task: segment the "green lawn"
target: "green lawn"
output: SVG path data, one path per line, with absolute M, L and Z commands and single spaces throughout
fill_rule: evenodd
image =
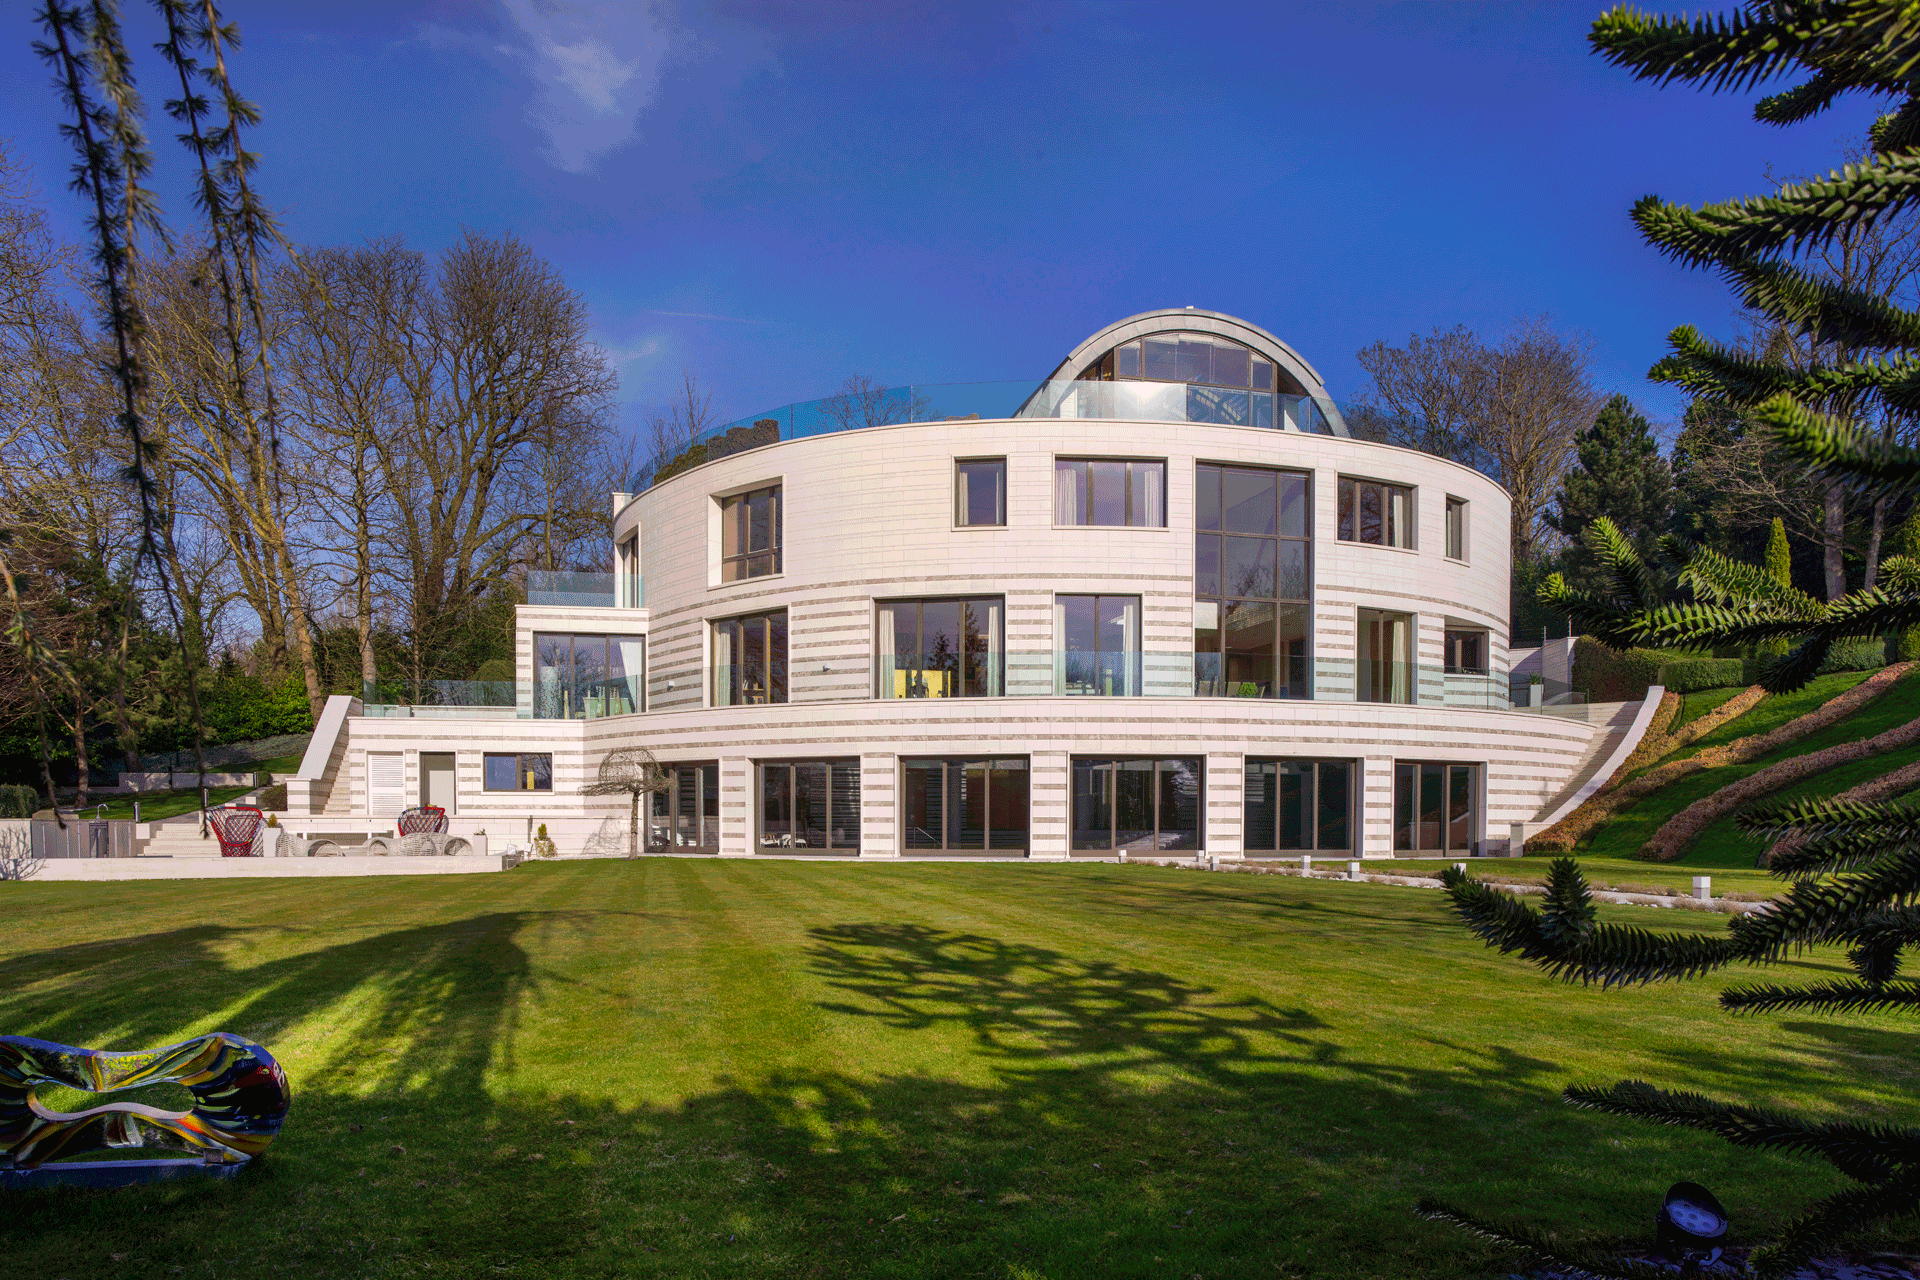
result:
M 1745 690 L 1746 686 L 1729 687 L 1695 691 L 1680 695 L 1681 706 L 1678 714 L 1666 729 L 1676 730 L 1699 719 L 1727 702 Z
M 140 804 L 140 817 L 143 822 L 157 821 L 197 810 L 201 803 L 198 789 L 182 790 L 148 793 L 137 797 Z M 116 798 L 105 803 L 104 810 L 93 804 L 79 811 L 83 817 L 131 818 L 136 797 L 115 794 Z M 251 791 L 252 787 L 214 787 L 207 789 L 210 803 L 216 805 L 228 802 Z
M 131 1049 L 226 1027 L 270 1044 L 295 1084 L 293 1117 L 259 1168 L 235 1184 L 23 1195 L 0 1229 L 8 1273 L 21 1276 L 574 1277 L 1482 1277 L 1507 1270 L 1500 1254 L 1409 1212 L 1425 1192 L 1580 1236 L 1643 1241 L 1659 1196 L 1676 1178 L 1703 1180 L 1733 1209 L 1736 1237 L 1748 1242 L 1839 1182 L 1813 1161 L 1736 1151 L 1710 1138 L 1571 1110 L 1556 1097 L 1563 1084 L 1633 1077 L 1827 1115 L 1915 1123 L 1916 1035 L 1909 1022 L 1881 1016 L 1728 1018 L 1713 1003 L 1720 981 L 1610 992 L 1564 986 L 1487 951 L 1451 921 L 1438 891 L 1120 866 L 877 865 L 650 859 L 525 866 L 504 875 L 409 879 L 0 886 L 0 1026 L 12 1034 Z M 1718 930 L 1724 918 L 1668 911 L 1660 926 Z M 1803 956 L 1776 976 L 1816 980 L 1837 966 Z M 1608 908 L 1607 918 L 1649 923 L 1647 909 Z
M 1812 711 L 1868 678 L 1874 672 L 1843 672 L 1817 677 L 1802 689 L 1790 694 L 1766 696 L 1752 708 L 1670 755 L 1667 759 L 1687 758 L 1711 747 L 1726 745 L 1734 740 L 1768 732 Z M 1875 702 L 1885 702 L 1888 694 Z M 1913 683 L 1910 675 L 1904 683 Z

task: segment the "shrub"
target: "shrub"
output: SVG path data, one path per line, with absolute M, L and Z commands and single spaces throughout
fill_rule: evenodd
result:
M 1709 658 L 1668 662 L 1659 667 L 1655 682 L 1672 692 L 1683 693 L 1741 685 L 1745 682 L 1744 662 L 1738 658 Z
M 1632 701 L 1643 697 L 1647 688 L 1660 682 L 1662 666 L 1706 659 L 1704 654 L 1689 650 L 1662 650 L 1635 648 L 1616 652 L 1586 636 L 1576 642 L 1570 683 L 1574 689 L 1585 692 L 1590 701 L 1603 702 Z M 1737 671 L 1733 679 L 1725 680 L 1720 684 L 1745 683 Z
M 15 784 L 0 785 L 0 818 L 29 818 L 38 807 L 39 793 L 32 787 Z

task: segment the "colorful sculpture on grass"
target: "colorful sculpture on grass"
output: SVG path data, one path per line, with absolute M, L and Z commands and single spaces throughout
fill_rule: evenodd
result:
M 279 1132 L 289 1109 L 290 1093 L 284 1072 L 266 1047 L 228 1032 L 216 1032 L 153 1051 L 106 1052 L 24 1037 L 0 1036 L 0 1172 L 39 1169 L 46 1161 L 104 1148 L 152 1147 L 194 1153 L 209 1165 L 237 1165 L 258 1156 Z M 189 1111 L 168 1111 L 136 1103 L 114 1103 L 74 1113 L 53 1112 L 34 1098 L 36 1086 L 56 1084 L 91 1092 L 108 1092 L 170 1082 L 186 1086 L 196 1101 Z

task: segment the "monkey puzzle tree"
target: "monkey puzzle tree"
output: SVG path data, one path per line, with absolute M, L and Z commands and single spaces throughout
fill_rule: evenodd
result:
M 1874 400 L 1897 414 L 1920 409 L 1920 315 L 1795 262 L 1853 229 L 1893 215 L 1920 197 L 1920 21 L 1909 6 L 1887 0 L 1824 3 L 1784 0 L 1721 17 L 1666 19 L 1618 8 L 1595 22 L 1593 46 L 1640 77 L 1736 90 L 1789 74 L 1805 80 L 1758 103 L 1756 118 L 1781 125 L 1811 117 L 1851 90 L 1899 99 L 1872 127 L 1870 158 L 1817 180 L 1783 186 L 1776 194 L 1690 209 L 1645 197 L 1632 215 L 1650 243 L 1679 262 L 1718 268 L 1752 306 L 1821 356 L 1796 366 L 1753 360 L 1679 329 L 1660 372 L 1748 407 L 1748 419 L 1826 480 L 1867 501 L 1920 494 L 1920 453 L 1862 432 L 1852 414 Z M 1806 841 L 1769 868 L 1792 885 L 1766 912 L 1732 919 L 1723 938 L 1602 924 L 1574 861 L 1556 860 L 1539 910 L 1451 870 L 1443 877 L 1455 908 L 1477 936 L 1566 980 L 1611 985 L 1696 977 L 1737 964 L 1771 964 L 1810 944 L 1846 945 L 1855 978 L 1803 987 L 1747 986 L 1723 992 L 1721 1006 L 1734 1012 L 1920 1010 L 1920 983 L 1899 977 L 1904 950 L 1920 940 L 1920 807 L 1816 800 L 1774 804 L 1739 815 L 1739 825 L 1762 838 L 1799 833 Z M 1597 519 L 1584 536 L 1611 582 L 1598 591 L 1578 591 L 1556 576 L 1542 588 L 1542 599 L 1612 646 L 1790 642 L 1788 650 L 1764 662 L 1760 683 L 1778 693 L 1805 686 L 1835 643 L 1920 624 L 1920 563 L 1907 556 L 1888 561 L 1881 585 L 1818 602 L 1762 568 L 1671 540 L 1665 545 L 1695 603 L 1658 605 L 1654 572 L 1611 520 Z M 1749 1260 L 1753 1275 L 1780 1276 L 1869 1224 L 1920 1210 L 1920 1129 L 1861 1123 L 1816 1123 L 1629 1081 L 1606 1088 L 1568 1088 L 1569 1103 L 1627 1117 L 1708 1130 L 1738 1145 L 1820 1154 L 1856 1185 L 1817 1202 Z M 1671 1274 L 1664 1268 L 1567 1256 L 1550 1238 L 1427 1201 L 1422 1211 L 1599 1276 Z

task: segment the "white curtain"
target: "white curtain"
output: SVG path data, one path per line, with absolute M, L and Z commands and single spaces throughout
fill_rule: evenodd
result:
M 1085 465 L 1063 461 L 1056 461 L 1055 524 L 1060 525 L 1078 525 L 1085 519 Z
M 1161 527 L 1165 524 L 1162 494 L 1163 463 L 1133 463 L 1130 469 L 1132 473 L 1134 506 L 1131 515 L 1131 524 L 1141 527 Z
M 877 696 L 886 699 L 899 698 L 905 696 L 904 677 L 897 669 L 896 640 L 896 606 L 882 603 L 877 610 L 877 625 L 878 633 L 876 647 L 878 658 L 876 665 Z
M 713 706 L 734 705 L 737 685 L 733 665 L 735 661 L 732 627 L 727 625 L 716 625 L 713 629 Z

